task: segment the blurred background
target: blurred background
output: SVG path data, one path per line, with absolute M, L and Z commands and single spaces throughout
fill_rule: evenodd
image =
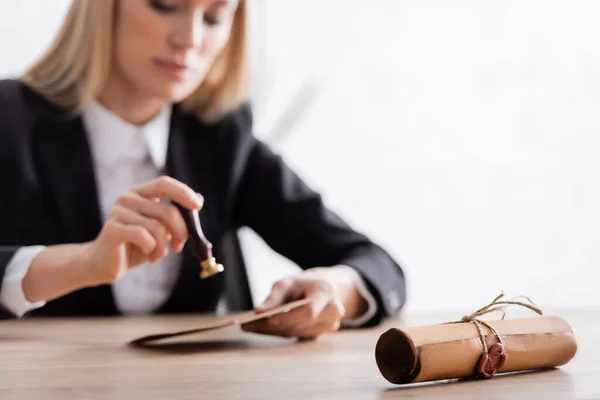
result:
M 600 159 L 596 154 L 600 148 L 600 23 L 600 2 L 593 0 L 489 0 L 369 0 L 250 0 L 253 31 L 255 133 L 283 156 L 302 177 L 323 194 L 326 202 L 349 222 L 391 252 L 405 269 L 408 287 L 407 311 L 422 312 L 441 310 L 471 311 L 503 290 L 509 295 L 528 295 L 541 306 L 552 309 L 598 307 L 600 272 Z M 0 78 L 17 75 L 50 43 L 66 11 L 69 0 L 0 1 Z M 241 231 L 254 297 L 259 303 L 266 297 L 273 282 L 295 271 L 295 266 L 273 252 L 251 230 Z

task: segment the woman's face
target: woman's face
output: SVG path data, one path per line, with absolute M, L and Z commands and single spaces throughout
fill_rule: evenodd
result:
M 235 13 L 240 0 L 120 0 L 118 3 L 113 72 L 129 89 L 141 94 L 176 102 L 182 100 L 190 94 L 201 84 L 213 62 L 223 49 L 228 41 Z

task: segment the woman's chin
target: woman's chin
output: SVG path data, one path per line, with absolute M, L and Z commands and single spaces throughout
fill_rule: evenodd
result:
M 170 102 L 178 102 L 182 101 L 191 95 L 201 84 L 206 74 L 197 73 L 199 72 L 194 70 L 194 74 L 187 74 L 187 76 L 179 76 L 175 77 L 164 74 L 158 74 L 154 73 L 146 78 L 144 85 L 141 81 L 141 86 L 145 86 L 145 91 L 152 93 L 153 96 L 162 98 Z
M 157 94 L 161 97 L 170 102 L 176 103 L 182 101 L 188 97 L 196 90 L 198 86 L 194 85 L 183 85 L 167 85 L 156 90 Z

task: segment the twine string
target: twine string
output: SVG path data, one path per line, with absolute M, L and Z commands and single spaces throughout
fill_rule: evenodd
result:
M 486 326 L 498 339 L 499 343 L 503 345 L 502 338 L 495 328 L 488 323 L 478 318 L 484 315 L 495 312 L 502 312 L 502 320 L 504 320 L 506 315 L 506 308 L 512 305 L 515 305 L 527 308 L 535 312 L 540 315 L 543 315 L 542 310 L 538 307 L 527 296 L 518 296 L 510 300 L 501 300 L 505 296 L 503 292 L 491 302 L 471 314 L 463 316 L 461 320 L 450 322 L 451 323 L 465 323 L 470 322 L 474 323 L 477 328 L 484 353 L 488 353 L 488 347 L 485 338 L 485 334 L 483 330 L 482 325 Z M 523 299 L 528 302 L 518 301 L 518 299 Z

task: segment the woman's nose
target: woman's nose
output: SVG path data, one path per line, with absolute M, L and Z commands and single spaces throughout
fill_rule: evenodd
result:
M 204 38 L 205 28 L 203 20 L 203 13 L 199 11 L 191 14 L 184 21 L 178 22 L 171 37 L 171 41 L 173 45 L 179 48 L 199 48 L 202 44 Z

